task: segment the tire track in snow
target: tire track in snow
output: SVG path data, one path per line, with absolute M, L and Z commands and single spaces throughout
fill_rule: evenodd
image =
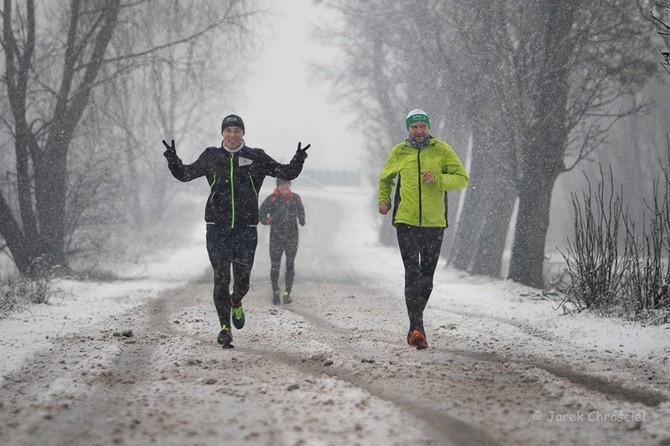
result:
M 657 407 L 662 403 L 670 401 L 668 395 L 652 389 L 632 388 L 625 383 L 618 383 L 606 378 L 599 377 L 589 373 L 577 371 L 565 364 L 565 362 L 556 363 L 547 358 L 527 358 L 525 359 L 511 359 L 516 362 L 541 369 L 557 377 L 566 379 L 575 384 L 587 389 L 595 391 L 614 399 L 631 403 L 639 403 L 651 407 Z M 532 338 L 536 338 L 551 345 L 562 343 L 555 335 L 527 325 L 520 321 L 495 316 L 479 314 L 464 311 L 450 310 L 449 313 L 459 315 L 466 319 L 487 320 L 493 320 L 515 328 Z M 489 360 L 502 363 L 511 360 L 508 356 L 504 356 L 494 353 L 483 353 L 467 351 L 461 351 L 460 354 L 483 360 Z M 561 351 L 547 346 L 544 351 L 550 352 Z M 611 358 L 599 358 L 603 361 L 617 362 Z

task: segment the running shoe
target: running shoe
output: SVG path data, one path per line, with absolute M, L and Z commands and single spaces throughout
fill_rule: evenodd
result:
M 285 291 L 283 297 L 283 303 L 286 304 L 292 303 L 292 299 L 290 293 L 291 292 Z
M 273 293 L 273 297 L 272 302 L 274 305 L 278 305 L 281 303 L 280 298 L 280 291 L 278 290 L 274 290 Z
M 416 347 L 418 351 L 419 350 L 428 348 L 428 344 L 424 333 L 417 329 L 415 329 L 409 334 L 408 341 L 409 345 Z
M 217 338 L 217 342 L 222 345 L 222 348 L 233 348 L 232 341 L 232 336 L 229 328 L 227 325 L 223 324 L 220 332 Z
M 245 323 L 245 315 L 240 301 L 236 302 L 231 299 L 232 313 L 232 323 L 236 329 L 240 329 L 244 327 Z

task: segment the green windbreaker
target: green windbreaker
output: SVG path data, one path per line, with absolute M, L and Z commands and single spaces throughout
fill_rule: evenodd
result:
M 463 189 L 467 186 L 469 178 L 467 173 L 455 152 L 447 143 L 431 137 L 428 145 L 420 149 L 413 148 L 406 142 L 400 143 L 394 147 L 379 176 L 378 191 L 378 204 L 388 201 L 398 176 L 399 182 L 394 201 L 394 224 L 402 223 L 414 226 L 427 227 L 447 227 L 446 214 L 445 195 L 447 191 Z M 421 172 L 430 171 L 435 175 L 436 180 L 434 184 L 428 184 L 422 181 Z

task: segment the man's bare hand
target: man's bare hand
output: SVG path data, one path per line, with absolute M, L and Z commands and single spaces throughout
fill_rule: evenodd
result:
M 379 205 L 379 213 L 383 215 L 386 215 L 390 209 L 390 202 L 386 201 Z
M 422 176 L 425 183 L 430 184 L 434 184 L 435 182 L 435 176 L 432 172 L 428 171 L 424 171 L 426 172 L 422 172 Z

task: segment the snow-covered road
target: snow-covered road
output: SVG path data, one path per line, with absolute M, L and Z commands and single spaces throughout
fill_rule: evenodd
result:
M 429 349 L 420 352 L 406 345 L 406 316 L 402 291 L 402 267 L 397 250 L 376 246 L 374 224 L 365 209 L 371 203 L 366 191 L 346 190 L 298 190 L 306 205 L 307 225 L 302 229 L 293 304 L 278 306 L 271 305 L 266 227 L 262 227 L 251 291 L 244 300 L 248 324 L 234 334 L 235 349 L 223 350 L 216 343 L 217 327 L 203 241 L 185 249 L 195 257 L 180 256 L 174 277 L 192 276 L 159 292 L 128 290 L 101 299 L 118 305 L 98 305 L 101 314 L 81 318 L 71 313 L 66 326 L 58 319 L 56 332 L 48 311 L 75 305 L 95 305 L 91 297 L 67 297 L 55 307 L 44 307 L 0 321 L 1 345 L 3 376 L 0 392 L 0 442 L 4 445 L 118 444 L 203 445 L 383 445 L 558 444 L 670 444 L 670 331 L 665 327 L 647 327 L 585 315 L 562 315 L 554 302 L 513 283 L 470 277 L 438 267 L 436 286 L 425 315 Z M 22 345 L 17 333 L 43 340 L 43 345 Z

